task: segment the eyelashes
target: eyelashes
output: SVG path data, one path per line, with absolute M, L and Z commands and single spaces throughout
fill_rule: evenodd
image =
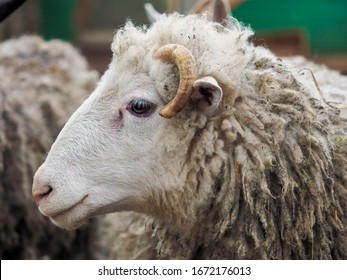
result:
M 128 111 L 133 115 L 137 117 L 147 117 L 153 113 L 155 109 L 156 105 L 144 99 L 133 99 L 128 105 L 126 109 Z

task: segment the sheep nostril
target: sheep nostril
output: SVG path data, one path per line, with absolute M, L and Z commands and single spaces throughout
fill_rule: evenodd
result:
M 49 195 L 52 191 L 53 190 L 51 186 L 47 185 L 44 185 L 37 189 L 33 192 L 33 196 L 36 203 L 37 204 L 39 204 L 42 199 L 49 196 Z

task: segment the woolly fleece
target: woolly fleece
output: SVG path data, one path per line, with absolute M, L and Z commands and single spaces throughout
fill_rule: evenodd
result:
M 177 88 L 179 75 L 175 66 L 158 61 L 154 64 L 151 55 L 156 48 L 169 43 L 176 43 L 187 47 L 195 57 L 199 76 L 213 76 L 223 89 L 223 100 L 218 112 L 211 118 L 196 110 L 192 102 L 157 133 L 158 170 L 172 185 L 171 190 L 153 192 L 147 211 L 157 218 L 154 224 L 154 234 L 158 240 L 157 249 L 158 257 L 169 259 L 347 259 L 347 253 L 347 172 L 347 123 L 339 115 L 339 111 L 327 105 L 312 92 L 312 79 L 307 79 L 289 64 L 262 47 L 254 47 L 250 41 L 251 31 L 234 21 L 230 30 L 197 16 L 162 16 L 151 28 L 136 28 L 130 22 L 116 34 L 112 47 L 115 55 L 110 66 L 134 74 L 149 75 L 158 93 L 165 102 L 171 100 Z

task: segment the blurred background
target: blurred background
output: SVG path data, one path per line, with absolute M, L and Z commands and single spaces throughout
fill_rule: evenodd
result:
M 127 18 L 138 24 L 149 24 L 143 8 L 145 2 L 149 2 L 160 12 L 169 12 L 176 11 L 187 14 L 197 1 L 193 0 L 129 0 L 125 1 L 103 0 L 29 0 L 0 25 L 0 41 L 24 34 L 40 34 L 46 39 L 57 38 L 72 42 L 87 58 L 92 68 L 103 74 L 111 58 L 110 45 L 114 33 L 118 27 L 123 25 Z M 250 26 L 256 33 L 254 43 L 267 46 L 280 56 L 302 55 L 319 63 L 323 63 L 334 69 L 347 73 L 347 0 L 252 0 L 242 1 L 234 0 L 241 3 L 232 11 L 234 17 L 245 24 Z

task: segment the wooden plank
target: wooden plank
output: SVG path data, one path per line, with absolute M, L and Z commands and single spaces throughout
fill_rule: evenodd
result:
M 180 14 L 181 10 L 181 0 L 167 0 L 167 12 L 170 13 L 175 12 L 179 12 Z
M 313 60 L 318 63 L 323 64 L 329 67 L 330 68 L 340 71 L 343 74 L 347 74 L 347 54 L 332 54 L 322 55 L 322 54 L 313 59 Z

